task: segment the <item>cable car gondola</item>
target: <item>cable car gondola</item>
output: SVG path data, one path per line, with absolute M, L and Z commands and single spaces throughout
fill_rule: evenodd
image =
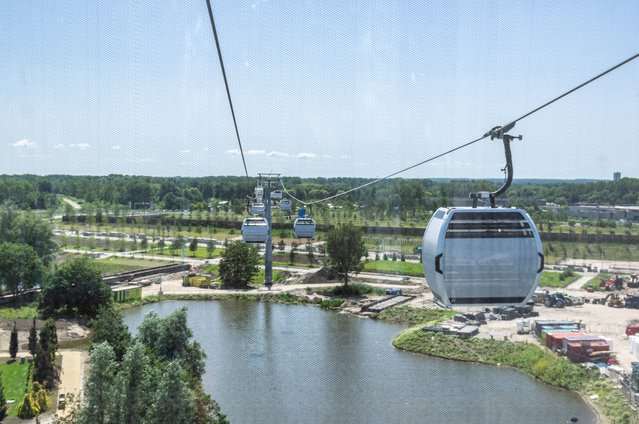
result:
M 269 235 L 269 228 L 268 223 L 266 219 L 262 217 L 248 217 L 244 219 L 242 226 L 242 238 L 243 242 L 248 243 L 266 243 Z
M 294 238 L 307 238 L 314 239 L 315 237 L 316 223 L 312 218 L 306 217 L 298 217 L 294 222 Z
M 283 192 L 280 190 L 273 190 L 270 195 L 272 200 L 278 200 L 282 199 L 283 195 Z
M 292 203 L 290 199 L 289 199 L 283 198 L 285 199 L 280 200 L 279 205 L 279 209 L 282 211 L 290 211 L 292 208 Z
M 540 236 L 531 218 L 525 210 L 517 208 L 499 208 L 495 206 L 495 198 L 505 192 L 512 181 L 512 164 L 509 142 L 514 137 L 504 134 L 511 126 L 490 134 L 492 138 L 503 138 L 506 154 L 506 181 L 500 189 L 491 193 L 485 192 L 471 194 L 473 207 L 454 208 L 440 208 L 433 215 L 425 231 L 422 244 L 422 259 L 424 274 L 436 301 L 444 306 L 471 305 L 523 305 L 529 300 L 537 286 L 544 266 L 544 259 Z M 491 207 L 476 207 L 480 198 L 489 198 Z
M 256 203 L 252 203 L 250 209 L 251 214 L 256 215 L 263 215 L 265 212 L 265 207 L 264 203 L 258 202 Z
M 264 189 L 262 186 L 257 186 L 254 191 L 256 200 L 259 204 L 260 203 L 263 201 Z

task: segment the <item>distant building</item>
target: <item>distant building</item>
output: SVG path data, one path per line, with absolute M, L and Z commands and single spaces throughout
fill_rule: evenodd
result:
M 619 181 L 621 178 L 621 173 L 619 172 L 614 172 L 613 176 L 613 180 L 615 181 Z
M 137 285 L 123 285 L 119 286 L 112 287 L 113 299 L 116 302 L 123 302 L 128 300 L 137 299 L 141 299 L 141 287 Z

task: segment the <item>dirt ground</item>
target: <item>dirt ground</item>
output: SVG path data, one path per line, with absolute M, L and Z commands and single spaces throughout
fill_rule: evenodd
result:
M 73 340 L 86 337 L 89 331 L 86 326 L 77 322 L 69 320 L 56 320 L 56 326 L 58 341 L 62 341 Z M 19 347 L 18 356 L 28 355 L 28 340 L 29 334 L 32 324 L 32 320 L 26 319 L 17 319 L 15 322 L 17 326 Z M 8 354 L 9 349 L 10 337 L 14 322 L 14 320 L 4 319 L 0 319 L 0 354 Z M 39 331 L 45 321 L 41 320 L 36 320 L 36 329 Z

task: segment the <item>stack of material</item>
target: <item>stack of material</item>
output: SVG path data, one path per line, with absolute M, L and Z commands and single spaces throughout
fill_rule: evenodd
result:
M 563 350 L 563 342 L 565 338 L 570 337 L 575 337 L 586 336 L 586 334 L 581 332 L 569 331 L 561 331 L 557 332 L 548 333 L 546 339 L 546 347 L 554 351 Z
M 569 360 L 579 363 L 584 362 L 607 362 L 610 358 L 610 347 L 605 340 L 598 340 L 575 342 L 571 342 L 567 344 L 566 354 Z
M 563 341 L 562 350 L 564 353 L 566 352 L 568 343 L 575 342 L 589 341 L 593 341 L 602 340 L 602 336 L 585 335 L 584 336 L 566 337 Z
M 579 324 L 573 321 L 568 321 L 546 320 L 536 320 L 534 326 L 536 338 L 542 338 L 542 330 L 546 328 L 548 329 L 564 327 L 562 328 L 574 328 L 575 330 L 579 330 Z
M 632 355 L 632 359 L 639 361 L 639 335 L 634 335 L 629 337 L 629 343 L 630 351 Z
M 545 328 L 542 330 L 540 339 L 543 346 L 548 346 L 548 335 L 555 333 L 561 333 L 578 332 L 578 328 L 575 326 L 561 326 L 563 327 L 549 328 Z
M 636 324 L 631 324 L 627 326 L 626 331 L 626 335 L 629 336 L 639 334 L 639 323 L 634 323 Z

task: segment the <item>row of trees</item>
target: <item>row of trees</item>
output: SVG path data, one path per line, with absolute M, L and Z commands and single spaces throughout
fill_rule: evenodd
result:
M 212 199 L 228 200 L 236 213 L 244 210 L 244 197 L 252 192 L 252 188 L 244 178 L 224 176 L 193 178 L 177 178 L 112 175 L 104 177 L 58 175 L 48 176 L 6 176 L 0 176 L 0 203 L 10 199 L 20 207 L 33 209 L 58 207 L 59 200 L 55 196 L 59 194 L 78 198 L 93 204 L 111 208 L 115 205 L 130 205 L 135 208 L 146 208 L 152 204 L 169 210 L 204 209 Z M 452 197 L 467 197 L 470 192 L 493 190 L 501 185 L 501 181 L 475 180 L 438 181 L 429 179 L 404 179 L 398 178 L 384 181 L 349 194 L 332 202 L 345 205 L 359 204 L 376 213 L 414 213 L 422 209 L 432 210 L 441 205 L 449 204 Z M 539 203 L 550 202 L 561 204 L 575 203 L 618 204 L 636 205 L 639 198 L 639 179 L 624 178 L 619 181 L 586 182 L 564 181 L 515 181 L 509 192 L 510 202 L 514 204 L 524 201 Z M 289 177 L 283 179 L 289 191 L 298 199 L 305 200 L 317 199 L 343 192 L 373 180 L 360 178 L 309 178 Z

